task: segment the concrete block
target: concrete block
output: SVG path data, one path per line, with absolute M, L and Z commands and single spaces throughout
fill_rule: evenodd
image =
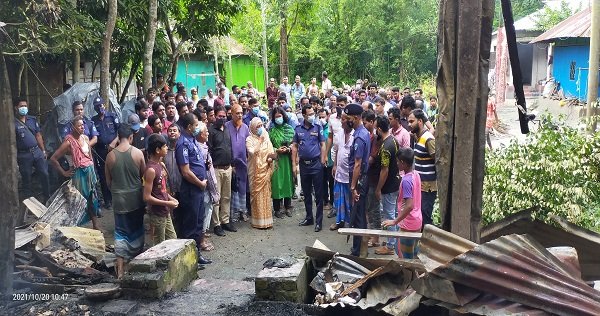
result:
M 308 261 L 303 260 L 287 268 L 263 268 L 255 279 L 255 287 L 256 297 L 263 300 L 282 301 L 288 301 L 298 303 L 306 303 L 308 291 Z
M 124 294 L 129 296 L 140 297 L 161 298 L 165 293 L 182 290 L 187 287 L 191 281 L 197 278 L 197 252 L 194 240 L 186 239 L 175 239 L 173 240 L 167 240 L 151 248 L 134 258 L 129 264 L 129 268 L 121 283 Z

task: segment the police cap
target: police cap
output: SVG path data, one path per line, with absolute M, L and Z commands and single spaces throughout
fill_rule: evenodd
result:
M 349 103 L 344 109 L 344 113 L 348 115 L 361 115 L 363 111 L 363 109 L 359 104 L 353 103 Z

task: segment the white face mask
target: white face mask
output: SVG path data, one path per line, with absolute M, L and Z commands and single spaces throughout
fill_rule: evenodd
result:
M 327 125 L 327 119 L 325 118 L 320 118 L 320 121 L 323 126 Z

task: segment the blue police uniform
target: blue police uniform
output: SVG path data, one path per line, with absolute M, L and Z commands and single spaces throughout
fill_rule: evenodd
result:
M 49 188 L 48 165 L 42 150 L 38 145 L 35 135 L 41 131 L 40 126 L 35 118 L 31 116 L 26 116 L 25 122 L 19 121 L 16 117 L 14 122 L 15 126 L 17 151 L 17 161 L 22 180 L 22 188 L 26 198 L 34 195 L 31 184 L 33 168 L 38 172 L 42 188 L 42 192 L 44 196 L 44 200 L 49 198 Z
M 350 225 L 354 228 L 367 229 L 366 210 L 366 203 L 368 191 L 367 173 L 368 169 L 368 160 L 370 152 L 370 135 L 367 129 L 362 125 L 359 127 L 355 128 L 353 136 L 354 137 L 352 146 L 350 149 L 349 158 L 350 181 L 352 181 L 354 167 L 356 158 L 361 158 L 360 173 L 356 189 L 360 195 L 358 202 L 354 202 L 352 207 Z M 359 256 L 360 252 L 360 247 L 362 240 L 362 236 L 353 236 L 353 244 L 351 252 L 352 255 Z
M 306 213 L 305 221 L 313 222 L 312 203 L 312 194 L 314 186 L 315 199 L 317 207 L 315 225 L 322 227 L 323 209 L 323 165 L 321 161 L 321 143 L 325 143 L 325 138 L 323 132 L 323 128 L 317 124 L 311 124 L 309 128 L 304 124 L 296 126 L 293 141 L 298 147 L 299 167 L 301 182 L 301 186 L 304 193 L 304 201 Z
M 204 191 L 195 185 L 182 178 L 179 195 L 180 204 L 174 217 L 177 229 L 177 234 L 179 238 L 195 239 L 199 255 L 201 249 L 200 244 L 203 237 L 202 229 L 205 216 L 204 199 Z M 176 144 L 175 155 L 176 161 L 178 166 L 189 165 L 190 170 L 195 174 L 198 179 L 205 180 L 207 176 L 207 172 L 206 161 L 202 160 L 201 150 L 193 136 L 186 133 L 182 133 Z
M 253 118 L 258 117 L 258 115 L 255 115 L 251 110 L 244 115 L 242 120 L 245 125 L 250 126 L 250 123 Z
M 84 135 L 88 136 L 90 140 L 94 137 L 100 136 L 93 122 L 89 119 L 85 117 L 84 117 L 83 121 L 84 127 Z M 71 133 L 72 129 L 72 124 L 73 123 L 69 122 L 65 124 L 60 124 L 59 129 L 61 139 L 64 139 L 67 135 Z
M 108 147 L 113 140 L 117 137 L 117 132 L 119 124 L 118 118 L 112 113 L 106 112 L 101 120 L 100 115 L 92 116 L 92 121 L 98 134 L 98 141 L 95 147 L 95 151 L 96 155 L 94 155 L 96 167 L 100 181 L 103 197 L 105 207 L 112 205 L 112 195 L 106 183 L 105 172 L 105 165 L 106 157 L 109 151 Z

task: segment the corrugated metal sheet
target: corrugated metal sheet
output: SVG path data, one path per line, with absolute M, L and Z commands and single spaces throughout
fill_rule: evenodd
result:
M 589 7 L 568 18 L 549 30 L 543 33 L 530 42 L 532 43 L 541 42 L 548 42 L 560 38 L 565 38 L 590 37 L 591 29 L 591 7 Z
M 420 247 L 418 256 L 421 261 L 427 270 L 430 271 L 440 266 L 449 262 L 457 256 L 477 246 L 477 244 L 468 240 L 451 233 L 438 228 L 432 225 L 426 225 L 423 231 L 419 246 Z
M 589 230 L 584 229 L 558 217 L 551 217 L 559 226 L 553 226 L 532 218 L 531 210 L 525 210 L 508 217 L 502 220 L 483 227 L 481 231 L 481 241 L 484 242 L 490 241 L 504 235 L 517 234 L 527 234 L 531 236 L 539 242 L 545 247 L 569 246 L 575 248 L 577 251 L 581 268 L 582 276 L 584 280 L 600 280 L 600 257 L 598 254 L 600 247 L 600 235 Z
M 535 240 L 525 235 L 516 235 L 504 236 L 461 253 L 466 248 L 473 245 L 461 238 L 432 227 L 426 227 L 421 242 L 421 252 L 419 256 L 432 275 L 478 290 L 483 294 L 493 295 L 491 301 L 498 305 L 503 299 L 502 305 L 512 306 L 512 303 L 522 304 L 533 308 L 560 315 L 600 315 L 600 292 L 593 289 L 576 276 L 576 271 L 561 262 Z M 448 257 L 456 253 L 460 254 L 449 260 Z M 443 255 L 435 255 L 435 251 L 440 251 Z M 432 271 L 428 268 L 438 265 Z M 443 245 L 437 242 L 444 240 Z M 496 303 L 496 297 L 500 300 Z

